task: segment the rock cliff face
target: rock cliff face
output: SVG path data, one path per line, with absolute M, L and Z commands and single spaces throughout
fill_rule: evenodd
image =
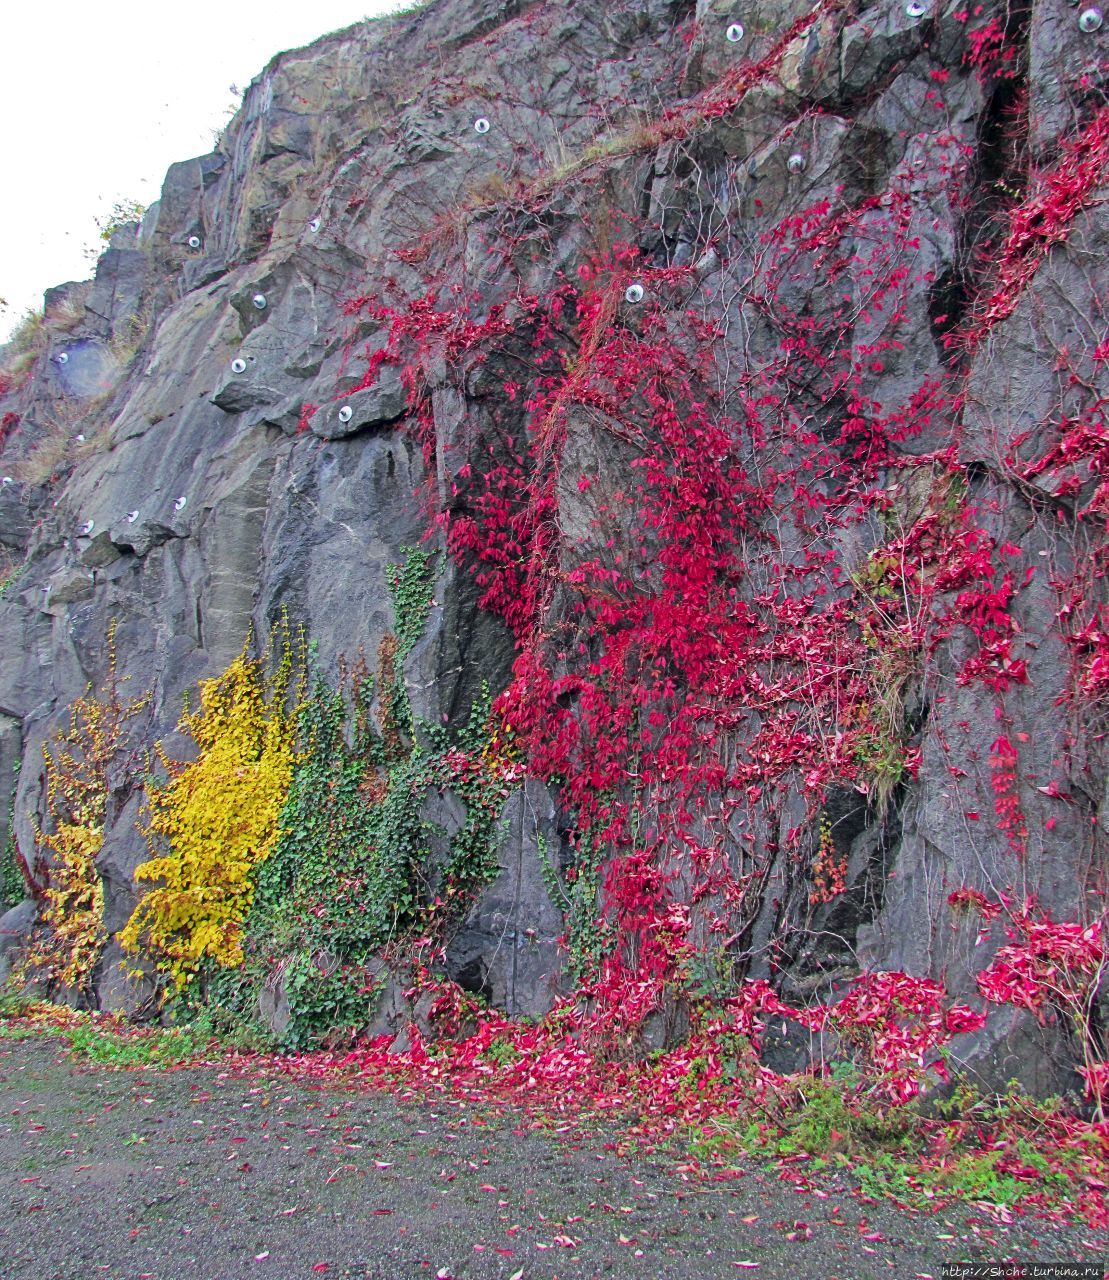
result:
M 1109 375 L 1106 38 L 1098 10 L 1051 0 L 1005 5 L 784 0 L 439 0 L 408 15 L 352 27 L 270 63 L 212 154 L 173 166 L 142 225 L 117 231 L 90 284 L 51 291 L 43 327 L 3 380 L 0 536 L 13 568 L 0 604 L 0 788 L 13 797 L 13 842 L 40 890 L 51 878 L 43 750 L 89 686 L 104 687 L 112 621 L 120 675 L 151 700 L 127 726 L 132 750 L 160 740 L 172 760 L 194 748 L 176 729 L 183 698 L 286 616 L 304 628 L 325 675 L 401 630 L 387 573 L 419 547 L 435 552 L 434 599 L 401 664 L 417 751 L 431 725 L 460 730 L 488 684 L 510 760 L 493 862 L 438 936 L 442 971 L 513 1013 L 542 1014 L 598 947 L 608 953 L 587 994 L 617 996 L 647 1042 L 681 1034 L 692 1001 L 765 977 L 791 1006 L 836 999 L 859 972 L 904 970 L 979 1006 L 978 976 L 1006 942 L 1043 976 L 1061 944 L 1028 941 L 1066 923 L 1096 957 L 1105 888 L 1107 634 L 1104 566 Z M 1077 1055 L 1100 1056 L 1096 981 L 1077 1035 L 1057 999 L 1031 1000 L 1045 1022 L 1006 1006 L 952 1049 L 994 1080 L 1057 1087 Z M 137 903 L 143 768 L 110 775 L 97 870 L 107 942 L 91 980 L 95 1000 L 127 1003 L 117 936 Z M 422 801 L 426 857 L 468 821 L 463 792 L 440 777 Z M 799 1065 L 801 1043 L 787 1033 L 765 1043 L 771 1061 Z M 399 981 L 373 1016 L 389 1030 L 405 1008 Z M 269 1017 L 282 1024 L 284 992 L 269 984 Z

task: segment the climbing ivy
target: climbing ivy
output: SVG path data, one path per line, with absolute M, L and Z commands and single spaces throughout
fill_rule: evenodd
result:
M 404 682 L 402 669 L 404 660 L 411 651 L 425 628 L 432 603 L 435 572 L 433 566 L 435 553 L 404 546 L 404 563 L 386 566 L 386 580 L 393 606 L 395 630 L 383 634 L 378 651 L 378 699 L 383 751 L 387 761 L 396 762 L 405 758 L 411 749 L 414 732 L 411 708 Z
M 42 892 L 41 921 L 46 927 L 24 959 L 24 972 L 44 974 L 49 982 L 87 995 L 105 942 L 103 884 L 94 863 L 102 844 L 109 788 L 108 771 L 117 767 L 126 775 L 127 769 L 119 764 L 127 746 L 127 724 L 148 705 L 149 695 L 129 703 L 122 701 L 113 622 L 107 635 L 108 675 L 98 695 L 91 690 L 71 706 L 69 726 L 42 748 L 47 792 L 47 817 L 43 828 L 36 826 L 36 839 L 45 867 L 46 883 Z M 9 850 L 15 855 L 14 841 L 9 835 Z
M 424 772 L 427 781 L 442 788 L 450 788 L 464 803 L 467 817 L 463 827 L 451 838 L 449 855 L 443 878 L 445 891 L 452 896 L 469 894 L 493 878 L 497 872 L 498 819 L 508 792 L 506 782 L 524 773 L 509 742 L 496 731 L 489 686 L 483 682 L 481 695 L 472 706 L 466 724 L 453 736 L 442 726 L 423 726 L 424 734 L 432 749 Z
M 588 835 L 577 841 L 575 862 L 560 875 L 551 858 L 546 842 L 539 834 L 538 849 L 541 873 L 550 898 L 564 913 L 565 933 L 562 939 L 566 954 L 566 971 L 574 986 L 578 987 L 595 979 L 599 975 L 601 962 L 613 941 L 609 926 L 600 914 L 601 864 L 602 854 L 597 842 Z
M 7 817 L 3 850 L 0 854 L 0 902 L 4 911 L 18 904 L 26 896 L 27 886 L 20 870 L 17 858 L 17 845 L 15 831 L 15 799 L 18 785 L 20 762 L 17 756 L 13 773 Z
M 484 689 L 465 726 L 454 735 L 441 726 L 421 726 L 420 739 L 401 753 L 390 732 L 391 706 L 381 700 L 382 669 L 375 681 L 360 661 L 336 689 L 317 671 L 297 714 L 298 757 L 273 854 L 255 869 L 253 899 L 244 939 L 245 982 L 236 994 L 241 1009 L 249 1014 L 266 988 L 281 990 L 288 1005 L 288 1020 L 279 1037 L 289 1047 L 309 1044 L 342 1030 L 364 1028 L 372 1012 L 377 964 L 383 951 L 417 932 L 425 936 L 445 924 L 496 871 L 497 818 L 505 793 L 501 758 L 489 750 L 489 691 Z M 466 805 L 466 821 L 450 842 L 445 864 L 436 871 L 431 867 L 433 826 L 424 817 L 425 800 L 430 787 L 450 788 Z M 377 695 L 377 724 L 371 713 Z
M 402 661 L 412 649 L 424 630 L 433 600 L 435 573 L 434 564 L 436 553 L 404 545 L 401 549 L 406 558 L 402 565 L 388 565 L 386 571 L 387 584 L 393 604 L 398 658 Z
M 281 816 L 280 833 L 271 858 L 257 869 L 253 907 L 247 927 L 246 958 L 257 987 L 281 977 L 292 1017 L 284 1037 L 291 1044 L 302 1043 L 335 1026 L 365 1021 L 369 1009 L 363 968 L 381 946 L 411 919 L 414 902 L 410 886 L 410 869 L 423 853 L 422 832 L 409 762 L 386 767 L 384 747 L 368 713 L 373 691 L 372 677 L 360 669 L 353 678 L 349 701 L 317 672 L 298 715 L 299 760 Z

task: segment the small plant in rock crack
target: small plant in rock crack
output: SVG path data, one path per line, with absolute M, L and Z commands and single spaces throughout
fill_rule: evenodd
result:
M 23 384 L 33 365 L 46 351 L 50 337 L 41 312 L 28 310 L 13 330 L 7 342 L 0 345 L 0 394 L 17 388 Z
M 113 206 L 109 214 L 97 220 L 100 241 L 109 242 L 117 232 L 134 224 L 141 223 L 148 207 L 135 200 L 118 200 Z

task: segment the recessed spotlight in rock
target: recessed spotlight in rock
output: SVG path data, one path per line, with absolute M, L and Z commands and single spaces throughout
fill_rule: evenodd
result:
M 905 12 L 908 17 L 915 19 L 922 17 L 927 13 L 927 6 L 918 0 L 910 0 L 905 6 Z
M 256 310 L 261 311 L 265 309 L 268 305 L 266 296 L 260 292 L 252 296 L 252 305 Z
M 645 295 L 644 287 L 641 284 L 635 283 L 628 286 L 625 292 L 625 298 L 627 302 L 635 304 L 642 302 Z
M 479 117 L 474 122 L 473 128 L 475 132 L 481 135 L 487 134 L 491 129 L 490 121 L 484 117 Z
M 338 418 L 340 422 L 345 423 L 349 422 L 353 416 L 353 411 L 350 405 L 343 405 L 338 412 Z
M 794 152 L 788 157 L 787 164 L 787 168 L 790 173 L 800 173 L 804 171 L 807 166 L 807 159 L 803 152 Z
M 235 358 L 231 363 L 230 367 L 234 374 L 241 374 L 245 372 L 247 368 L 247 364 L 245 360 L 241 358 Z
M 187 497 L 183 495 L 177 498 L 174 503 L 174 510 L 179 511 L 183 510 L 187 503 Z
M 14 483 L 14 479 L 9 475 L 5 475 L 0 481 L 0 485 L 4 486 L 8 486 Z
M 55 358 L 56 362 L 60 365 L 64 365 L 68 363 L 69 357 L 66 352 L 58 353 Z
M 126 514 L 126 519 L 127 523 L 132 524 L 136 521 L 140 513 L 137 509 Z
M 187 242 L 189 247 L 195 250 L 201 248 L 201 241 L 199 237 L 195 235 L 189 237 Z
M 82 536 L 87 536 L 92 533 L 92 532 L 95 527 L 95 521 L 89 520 L 79 527 L 79 534 Z
M 1078 19 L 1079 29 L 1086 34 L 1093 34 L 1103 26 L 1103 11 L 1097 7 L 1091 7 L 1082 11 Z
M 84 433 L 78 433 L 74 440 L 78 443 L 84 443 L 86 438 Z
M 726 30 L 725 34 L 728 41 L 734 43 L 738 43 L 744 38 L 745 30 L 741 23 L 736 22 L 729 25 Z
M 308 224 L 308 228 L 313 234 L 318 233 L 321 227 L 321 219 L 317 217 L 310 220 Z

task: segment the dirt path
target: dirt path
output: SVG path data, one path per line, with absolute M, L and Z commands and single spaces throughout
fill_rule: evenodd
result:
M 527 1127 L 526 1116 L 478 1113 L 459 1103 L 404 1103 L 389 1095 L 295 1082 L 279 1075 L 240 1080 L 212 1068 L 123 1072 L 75 1065 L 57 1040 L 0 1041 L 0 1274 L 7 1280 L 277 1280 L 320 1275 L 395 1280 L 442 1275 L 469 1280 L 565 1280 L 597 1276 L 709 1280 L 746 1274 L 773 1279 L 939 1276 L 942 1260 L 1104 1260 L 1109 1241 L 1077 1226 L 1060 1230 L 1030 1219 L 1005 1227 L 967 1205 L 920 1216 L 860 1201 L 845 1178 L 829 1177 L 818 1193 L 798 1190 L 774 1168 L 753 1166 L 728 1182 L 705 1183 L 653 1162 L 619 1159 L 599 1137 L 560 1140 Z

